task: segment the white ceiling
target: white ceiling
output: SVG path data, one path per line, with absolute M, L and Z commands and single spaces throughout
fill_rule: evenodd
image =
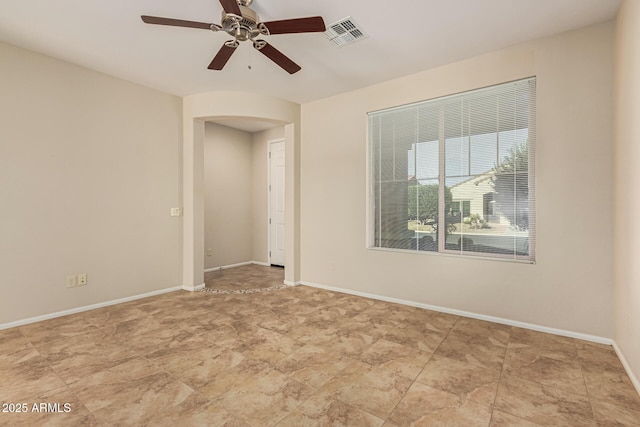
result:
M 303 67 L 297 74 L 289 75 L 245 42 L 240 46 L 223 71 L 209 71 L 206 66 L 229 35 L 196 29 L 149 25 L 141 22 L 140 15 L 144 14 L 198 21 L 219 23 L 221 7 L 217 0 L 0 0 L 0 40 L 180 96 L 209 91 L 233 90 L 263 93 L 303 103 L 395 78 L 532 39 L 581 27 L 613 18 L 621 0 L 408 0 L 404 1 L 358 0 L 255 0 L 253 7 L 264 21 L 319 15 L 329 24 L 350 15 L 368 34 L 370 38 L 342 47 L 334 46 L 322 33 L 267 36 L 266 40 Z

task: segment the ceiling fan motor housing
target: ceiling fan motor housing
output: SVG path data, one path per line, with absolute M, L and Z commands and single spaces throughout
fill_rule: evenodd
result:
M 226 13 L 223 9 L 221 22 L 222 26 L 222 29 L 230 35 L 234 37 L 239 41 L 245 41 L 253 38 L 261 33 L 258 27 L 259 17 L 255 11 L 241 4 L 239 5 L 242 15 L 240 20 L 236 15 Z

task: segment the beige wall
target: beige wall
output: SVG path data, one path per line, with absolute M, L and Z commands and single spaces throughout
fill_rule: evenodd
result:
M 640 376 L 640 225 L 638 221 L 640 214 L 640 28 L 640 2 L 624 0 L 620 9 L 617 21 L 615 64 L 615 185 L 615 340 L 636 378 L 636 387 L 640 387 L 637 380 Z
M 205 123 L 204 162 L 205 249 L 204 268 L 208 269 L 252 261 L 253 240 L 252 165 L 252 141 L 249 133 L 212 123 Z
M 276 128 L 254 133 L 252 139 L 253 207 L 253 261 L 264 263 L 268 263 L 268 193 L 267 189 L 268 175 L 268 162 L 267 158 L 269 141 L 284 138 L 284 127 L 276 127 Z
M 181 285 L 181 217 L 170 217 L 170 207 L 181 207 L 181 99 L 38 54 L 0 43 L 0 202 L 0 324 Z M 88 273 L 88 286 L 66 289 L 66 275 Z
M 301 184 L 301 281 L 348 289 L 602 337 L 613 337 L 612 267 L 612 88 L 612 23 L 607 23 L 518 46 L 308 104 L 302 105 Z M 367 214 L 366 147 L 367 112 L 522 78 L 537 75 L 537 240 L 537 261 L 535 265 L 500 261 L 469 259 L 433 254 L 410 254 L 366 249 Z
M 262 263 L 268 263 L 268 141 L 284 138 L 284 127 L 278 127 L 252 134 L 212 123 L 205 123 L 204 155 L 205 239 L 204 269 L 213 268 L 251 261 Z M 211 256 L 207 255 L 210 248 Z

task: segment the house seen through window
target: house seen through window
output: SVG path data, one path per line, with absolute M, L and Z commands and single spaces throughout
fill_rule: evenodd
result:
M 535 78 L 522 80 L 372 113 L 369 114 L 370 204 L 370 247 L 528 260 L 534 260 L 535 238 Z

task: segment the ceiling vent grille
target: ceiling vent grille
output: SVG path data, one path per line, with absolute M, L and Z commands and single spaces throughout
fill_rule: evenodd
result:
M 338 46 L 343 46 L 367 38 L 368 36 L 351 17 L 347 17 L 327 26 L 325 34 L 330 41 Z

